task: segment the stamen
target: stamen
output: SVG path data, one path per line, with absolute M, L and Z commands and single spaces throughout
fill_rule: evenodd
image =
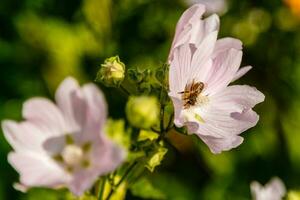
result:
M 75 166 L 81 163 L 84 156 L 84 154 L 83 150 L 79 147 L 75 145 L 67 145 L 63 150 L 61 154 L 62 157 L 64 162 L 69 166 Z

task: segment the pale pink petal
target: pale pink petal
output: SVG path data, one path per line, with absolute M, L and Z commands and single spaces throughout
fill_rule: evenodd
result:
M 205 25 L 204 29 L 207 36 L 208 34 L 213 32 L 216 31 L 218 32 L 219 31 L 220 23 L 220 19 L 218 15 L 214 14 L 210 16 L 203 20 L 204 22 L 204 27 Z
M 231 49 L 242 50 L 242 42 L 240 40 L 233 38 L 228 37 L 226 38 L 222 38 L 217 40 L 215 47 L 214 52 L 212 57 L 215 58 L 220 54 L 230 50 Z
M 174 122 L 177 127 L 182 127 L 184 125 L 184 121 L 180 114 L 181 114 L 183 108 L 183 104 L 181 99 L 175 96 L 178 96 L 175 94 L 169 93 L 169 95 L 171 98 L 173 103 L 174 109 Z
M 126 155 L 123 149 L 119 148 L 104 137 L 103 139 L 97 143 L 95 143 L 91 154 L 91 158 L 92 166 L 84 170 L 81 170 L 75 173 L 72 180 L 69 185 L 70 190 L 77 195 L 81 195 L 86 189 L 90 188 L 93 184 L 98 178 L 98 177 L 106 174 L 115 170 L 123 161 Z
M 216 137 L 219 138 L 234 137 L 232 136 L 237 135 L 256 125 L 260 117 L 251 109 L 246 109 L 239 113 L 238 112 L 230 113 L 229 111 L 222 109 L 211 109 L 209 113 L 205 113 L 202 117 L 205 122 L 203 124 L 199 124 L 198 129 L 195 133 L 203 135 Z
M 238 146 L 243 142 L 243 138 L 239 136 L 228 137 L 222 138 L 217 138 L 210 136 L 199 135 L 201 134 L 197 135 L 202 139 L 204 143 L 208 146 L 212 153 L 217 154 L 221 153 L 223 151 L 227 151 L 237 147 Z
M 263 187 L 259 182 L 255 181 L 254 181 L 253 182 L 252 181 L 250 185 L 251 191 L 251 193 L 254 199 L 256 200 L 257 198 L 258 195 L 259 197 L 259 194 L 263 188 Z
M 193 44 L 197 47 L 205 38 L 208 35 L 212 32 L 217 31 L 218 33 L 219 27 L 219 18 L 217 15 L 213 15 L 203 20 L 202 21 L 202 16 L 205 11 L 205 7 L 200 4 L 196 4 L 190 8 L 186 11 L 185 11 L 177 24 L 175 36 L 172 44 L 168 59 L 169 63 L 173 60 L 173 56 L 175 48 L 179 46 L 185 44 L 183 43 Z
M 230 49 L 230 50 L 224 53 L 219 54 L 218 57 L 216 57 L 214 61 L 213 68 L 211 71 L 210 77 L 207 82 L 207 87 L 203 92 L 206 96 L 207 94 L 211 95 L 215 94 L 227 87 L 228 85 L 233 79 L 240 66 L 242 58 L 242 51 L 234 49 Z
M 60 135 L 62 136 L 53 137 L 49 138 L 42 143 L 42 146 L 45 151 L 47 151 L 48 156 L 54 156 L 60 154 L 63 150 L 66 144 L 66 135 Z M 77 137 L 73 136 L 76 134 L 71 134 L 73 135 L 69 135 L 75 139 Z
M 227 11 L 227 0 L 184 0 L 190 4 L 200 3 L 204 5 L 205 5 L 206 9 L 206 15 L 214 13 L 223 14 Z
M 242 110 L 243 109 L 248 108 L 252 108 L 257 104 L 263 102 L 265 98 L 264 94 L 263 94 L 254 87 L 252 87 L 245 85 L 234 85 L 228 87 L 221 92 L 212 96 L 211 96 L 210 100 L 214 105 L 218 107 L 222 107 L 232 111 L 233 112 L 237 112 Z M 235 109 L 238 108 L 238 110 Z
M 24 185 L 29 187 L 33 186 L 54 187 L 64 184 L 68 181 L 70 177 L 57 165 L 46 156 L 33 153 L 10 153 L 8 157 L 9 163 L 19 172 L 20 176 L 20 182 Z
M 204 75 L 207 75 L 207 71 L 213 70 L 207 66 L 208 61 L 209 62 L 212 52 L 213 52 L 218 33 L 216 31 L 211 33 L 201 42 L 201 43 L 197 48 L 193 56 L 191 64 L 190 76 L 190 80 L 188 81 L 193 81 L 191 80 L 195 79 L 202 82 L 208 77 L 204 77 Z
M 269 187 L 273 188 L 273 191 L 276 191 L 277 194 L 282 197 L 285 195 L 286 191 L 286 189 L 284 183 L 279 178 L 275 177 L 274 178 L 273 177 L 267 185 Z
M 197 28 L 193 28 L 191 32 L 191 38 L 189 43 L 191 43 L 195 44 L 196 47 L 200 45 L 203 40 L 210 34 L 214 32 L 219 32 L 220 20 L 218 16 L 214 14 L 209 17 L 204 19 L 205 20 L 199 20 L 198 23 L 196 23 L 194 24 L 199 26 Z
M 98 144 L 95 144 L 95 147 L 91 155 L 92 157 L 92 161 L 95 165 L 100 174 L 104 174 L 115 170 L 124 160 L 127 154 L 124 149 L 120 147 L 114 143 L 109 139 L 106 137 L 102 137 L 101 142 L 100 140 Z M 97 156 L 101 153 L 101 157 Z
M 77 130 L 80 128 L 81 124 L 82 118 L 77 115 L 74 113 L 76 110 L 81 108 L 80 102 L 77 97 L 78 93 L 76 93 L 80 88 L 77 81 L 73 78 L 72 77 L 68 77 L 62 82 L 56 91 L 55 98 L 58 106 L 62 112 L 65 118 L 67 124 L 70 131 Z M 74 100 L 77 100 L 76 105 L 73 104 L 75 104 Z
M 83 126 L 82 135 L 82 140 L 87 139 L 92 139 L 99 136 L 104 127 L 104 124 L 107 118 L 107 105 L 104 97 L 102 93 L 95 84 L 87 84 L 82 87 L 82 93 L 83 97 L 86 107 L 85 112 L 80 114 L 84 115 L 85 121 Z
M 234 79 L 230 82 L 233 82 L 237 80 L 243 76 L 250 70 L 252 69 L 252 66 L 247 66 L 240 68 L 237 72 L 233 78 Z
M 189 34 L 187 34 L 187 31 L 183 32 L 186 29 L 192 30 L 190 29 L 192 28 L 187 26 L 192 26 L 194 23 L 199 21 L 202 17 L 205 11 L 205 7 L 203 5 L 199 4 L 195 4 L 184 12 L 178 22 L 176 26 L 176 29 L 174 39 L 172 45 L 171 50 L 184 43 L 185 43 L 189 36 Z M 182 38 L 185 38 L 183 41 Z M 179 41 L 180 39 L 181 41 L 181 42 Z M 172 54 L 171 52 L 170 55 Z
M 14 189 L 23 193 L 25 193 L 30 189 L 28 187 L 22 184 L 18 183 L 14 183 L 13 186 Z
M 183 91 L 188 80 L 190 75 L 191 50 L 189 44 L 185 44 L 175 49 L 173 62 L 171 62 L 170 69 L 170 80 L 169 78 L 170 84 L 170 90 L 178 93 L 179 92 Z
M 286 189 L 283 183 L 279 178 L 275 177 L 276 178 L 272 178 L 265 186 L 262 186 L 259 182 L 255 181 L 254 181 L 250 184 L 251 192 L 252 196 L 254 200 L 282 200 L 286 193 Z
M 252 109 L 255 105 L 263 101 L 264 101 L 264 95 L 255 88 L 247 86 L 240 86 L 229 86 L 223 91 L 211 97 L 207 106 L 203 106 L 199 108 L 195 111 L 198 115 L 202 117 L 205 122 L 201 127 L 200 125 L 197 133 L 204 135 L 210 135 L 216 137 L 227 137 L 239 134 L 244 131 L 256 125 L 259 118 L 258 116 Z
M 71 192 L 77 196 L 81 196 L 86 190 L 92 187 L 94 183 L 98 178 L 99 174 L 98 171 L 94 170 L 85 169 L 85 170 L 78 171 L 77 173 L 73 175 L 72 180 L 69 184 L 68 187 Z
M 24 118 L 40 127 L 41 129 L 45 130 L 45 134 L 48 133 L 52 133 L 52 135 L 58 135 L 62 133 L 66 130 L 66 124 L 63 116 L 61 112 L 54 103 L 45 98 L 40 98 L 36 97 L 38 98 L 33 98 L 28 100 L 23 104 L 23 108 L 22 113 Z
M 2 122 L 2 128 L 6 139 L 16 151 L 24 152 L 27 151 L 34 151 L 42 153 L 44 153 L 44 150 L 42 145 L 45 140 L 49 137 L 51 133 L 47 133 L 42 131 L 33 124 L 29 122 L 25 122 L 17 123 L 13 121 L 7 120 L 6 120 Z
M 254 88 L 247 86 L 229 86 L 224 91 L 219 93 L 214 96 L 210 97 L 209 102 L 205 105 L 199 106 L 195 106 L 187 111 L 185 110 L 181 113 L 189 113 L 184 115 L 187 120 L 186 124 L 188 128 L 189 133 L 194 133 L 200 137 L 210 148 L 212 152 L 217 153 L 237 147 L 242 142 L 242 138 L 238 135 L 257 124 L 259 117 L 252 109 L 256 104 L 262 102 L 264 99 L 264 95 Z M 203 119 L 199 121 L 199 116 Z

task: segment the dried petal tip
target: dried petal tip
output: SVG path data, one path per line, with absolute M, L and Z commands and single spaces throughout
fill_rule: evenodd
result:
M 121 62 L 119 57 L 118 56 L 114 56 L 114 57 L 107 58 L 104 63 L 105 64 L 102 64 L 100 69 L 97 74 L 96 81 L 101 82 L 108 86 L 119 86 L 123 80 L 125 76 L 125 64 Z

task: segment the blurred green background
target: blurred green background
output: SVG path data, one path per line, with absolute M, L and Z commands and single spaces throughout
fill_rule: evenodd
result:
M 257 126 L 244 133 L 245 141 L 241 146 L 234 150 L 214 156 L 201 141 L 192 137 L 186 137 L 173 133 L 170 137 L 177 148 L 168 152 L 168 159 L 152 174 L 147 175 L 158 199 L 185 200 L 193 200 L 250 199 L 249 182 L 256 180 L 264 183 L 274 176 L 280 177 L 289 189 L 300 189 L 300 13 L 299 0 L 230 0 L 221 18 L 221 28 L 220 37 L 229 36 L 236 37 L 242 40 L 244 44 L 243 65 L 253 65 L 252 70 L 238 82 L 255 86 L 266 95 L 266 101 L 254 109 L 262 116 Z M 176 23 L 182 13 L 190 4 L 191 0 L 39 0 L 1 0 L 0 7 L 0 79 L 1 83 L 0 104 L 0 118 L 21 120 L 22 101 L 34 96 L 44 96 L 52 98 L 56 87 L 64 77 L 71 75 L 83 82 L 94 80 L 98 68 L 106 57 L 118 55 L 127 67 L 155 67 L 166 61 Z M 14 190 L 12 184 L 18 180 L 18 175 L 7 162 L 7 154 L 11 148 L 0 133 L 0 200 L 16 200 L 63 199 L 54 192 L 46 190 L 32 190 L 26 195 Z M 110 115 L 116 119 L 124 117 L 124 106 L 127 98 L 117 90 L 99 86 L 105 91 L 110 110 Z M 128 191 L 126 199 L 140 199 L 139 191 Z

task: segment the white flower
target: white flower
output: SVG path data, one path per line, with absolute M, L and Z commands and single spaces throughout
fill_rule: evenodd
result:
M 219 19 L 217 15 L 213 15 L 203 20 L 200 18 L 205 11 L 204 5 L 196 4 L 184 12 L 177 25 L 174 39 L 169 57 L 170 68 L 169 77 L 169 95 L 173 102 L 175 110 L 175 117 L 174 122 L 177 127 L 187 126 L 189 134 L 194 133 L 205 142 L 213 153 L 219 153 L 225 150 L 229 150 L 241 144 L 243 139 L 239 134 L 257 124 L 259 117 L 252 109 L 256 104 L 264 101 L 264 95 L 255 88 L 245 85 L 228 85 L 242 76 L 252 68 L 250 66 L 239 69 L 242 58 L 242 45 L 241 41 L 231 38 L 225 38 L 217 40 L 219 28 Z
M 107 173 L 116 169 L 124 159 L 125 152 L 110 141 L 107 138 L 103 131 L 104 125 L 107 115 L 107 108 L 105 100 L 100 90 L 93 84 L 87 84 L 80 88 L 76 80 L 72 78 L 65 79 L 56 92 L 56 105 L 50 101 L 44 98 L 32 98 L 24 103 L 22 113 L 25 121 L 19 123 L 10 120 L 6 120 L 2 122 L 3 131 L 7 140 L 15 150 L 9 154 L 8 159 L 10 163 L 20 174 L 20 184 L 22 188 L 39 187 L 45 187 L 54 188 L 65 186 L 69 188 L 74 194 L 79 195 L 91 187 L 96 179 L 101 175 Z
M 286 193 L 286 189 L 282 181 L 278 178 L 273 178 L 264 186 L 263 186 L 259 183 L 256 181 L 252 182 L 250 186 L 253 199 L 254 200 L 282 200 Z

